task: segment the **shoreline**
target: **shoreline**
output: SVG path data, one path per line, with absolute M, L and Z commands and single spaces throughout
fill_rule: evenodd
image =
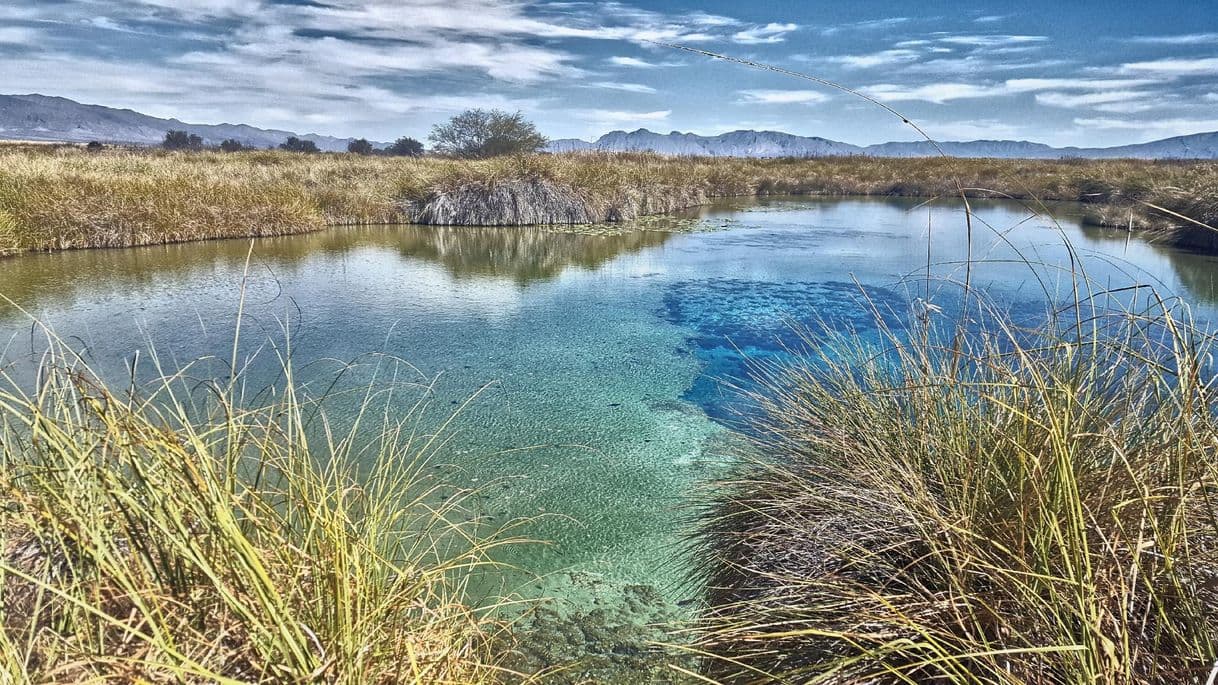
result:
M 0 255 L 105 247 L 131 247 L 223 238 L 273 237 L 348 225 L 397 224 L 489 226 L 610 224 L 700 207 L 717 199 L 779 196 L 959 198 L 1002 199 L 1031 202 L 1080 202 L 1086 224 L 1135 231 L 1152 241 L 1218 254 L 1218 234 L 1199 224 L 1218 225 L 1218 162 L 1190 162 L 812 158 L 800 159 L 672 158 L 643 153 L 541 155 L 473 161 L 432 158 L 371 158 L 354 155 L 309 155 L 281 152 L 215 153 L 171 153 L 155 150 L 90 153 L 76 149 L 0 148 Z

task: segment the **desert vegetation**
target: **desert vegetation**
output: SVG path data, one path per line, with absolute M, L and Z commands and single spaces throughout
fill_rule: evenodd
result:
M 76 146 L 10 146 L 0 147 L 0 252 L 139 245 L 223 237 L 280 235 L 315 230 L 325 226 L 402 222 L 508 224 L 616 221 L 698 205 L 716 197 L 789 194 L 953 197 L 961 186 L 970 197 L 1010 197 L 1028 202 L 1075 201 L 1086 203 L 1091 222 L 1153 232 L 1158 239 L 1210 249 L 1218 245 L 1210 228 L 1218 219 L 1218 164 L 1207 162 L 1071 161 L 836 158 L 775 160 L 670 158 L 649 154 L 512 155 L 487 159 L 345 155 L 303 155 L 274 151 L 246 151 L 231 154 L 112 149 L 87 154 Z

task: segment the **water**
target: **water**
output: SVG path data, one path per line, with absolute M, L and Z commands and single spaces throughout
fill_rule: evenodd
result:
M 911 201 L 780 199 L 729 202 L 692 212 L 687 220 L 613 229 L 371 227 L 255 241 L 246 286 L 243 356 L 290 330 L 293 357 L 302 377 L 326 378 L 347 362 L 373 351 L 399 356 L 417 367 L 419 381 L 434 380 L 429 416 L 437 422 L 475 393 L 479 396 L 455 419 L 439 470 L 454 483 L 482 487 L 477 513 L 491 526 L 518 516 L 542 516 L 524 532 L 550 543 L 507 550 L 502 557 L 528 571 L 506 581 L 522 594 L 566 596 L 571 614 L 609 606 L 610 622 L 640 624 L 669 614 L 692 597 L 679 544 L 692 493 L 730 462 L 734 397 L 717 379 L 746 375 L 743 357 L 778 354 L 794 341 L 789 324 L 823 322 L 865 337 L 876 333 L 871 304 L 899 324 L 914 296 L 949 305 L 968 250 L 962 209 L 951 202 L 925 207 Z M 157 349 L 168 367 L 205 356 L 228 358 L 250 242 L 216 241 L 184 245 L 24 256 L 0 261 L 0 292 L 55 329 L 105 374 L 122 379 L 136 350 Z M 1052 265 L 1068 265 L 1063 233 L 1083 255 L 1092 281 L 1109 288 L 1144 281 L 1181 297 L 1203 319 L 1212 318 L 1218 301 L 1217 258 L 1151 245 L 1127 234 L 1082 228 L 1071 206 L 1056 207 L 1058 225 L 1014 203 L 977 202 L 973 246 L 973 283 L 1015 313 L 1043 311 L 1046 296 L 1068 293 L 1067 273 L 1049 268 L 1042 284 L 1015 257 L 1012 244 L 1028 257 Z M 16 374 L 40 346 L 24 313 L 0 305 L 0 339 Z M 272 383 L 276 364 L 265 349 L 250 373 Z M 925 286 L 928 242 L 936 282 Z M 222 374 L 222 364 L 200 366 Z

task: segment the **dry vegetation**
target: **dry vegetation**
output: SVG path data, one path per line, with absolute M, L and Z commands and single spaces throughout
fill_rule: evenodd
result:
M 1213 248 L 1212 232 L 1170 212 L 1210 225 L 1218 221 L 1218 164 L 1210 162 L 1064 161 L 838 158 L 772 160 L 667 158 L 649 154 L 582 154 L 511 157 L 472 161 L 257 152 L 230 153 L 117 150 L 89 153 L 76 146 L 0 146 L 0 252 L 120 246 L 225 237 L 283 235 L 334 225 L 411 222 L 480 224 L 569 223 L 622 220 L 701 204 L 714 197 L 786 194 L 953 197 L 962 186 L 970 196 L 1011 197 L 1036 201 L 1082 201 L 1092 204 L 1091 219 L 1098 223 L 1154 230 L 1166 240 Z
M 1028 333 L 1005 328 L 998 319 L 989 332 L 957 335 L 953 329 L 890 335 L 888 356 L 845 340 L 834 354 L 822 347 L 799 364 L 768 369 L 768 389 L 757 398 L 762 412 L 755 425 L 763 461 L 742 466 L 738 479 L 724 484 L 705 522 L 702 552 L 713 602 L 703 641 L 709 671 L 724 682 L 1069 684 L 1204 683 L 1218 655 L 1218 471 L 1210 341 L 1163 305 L 1136 314 L 1121 314 Z
M 191 369 L 133 395 L 111 393 L 80 365 L 60 356 L 44 366 L 34 395 L 14 386 L 0 393 L 0 680 L 6 683 L 86 682 L 203 683 L 472 683 L 498 680 L 489 644 L 502 626 L 464 604 L 463 587 L 486 559 L 488 544 L 457 523 L 463 496 L 439 498 L 423 466 L 440 441 L 369 398 L 346 433 L 326 420 L 319 403 L 288 383 L 265 405 L 241 400 L 235 382 L 226 387 L 187 382 Z M 368 398 L 383 397 L 395 383 L 379 380 Z

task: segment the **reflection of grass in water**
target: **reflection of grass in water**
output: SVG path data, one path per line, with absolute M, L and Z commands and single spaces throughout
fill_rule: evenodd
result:
M 264 405 L 243 407 L 239 381 L 203 389 L 188 379 L 190 369 L 128 397 L 113 393 L 70 358 L 50 357 L 35 396 L 13 387 L 0 393 L 3 434 L 0 444 L 0 582 L 3 592 L 0 669 L 7 683 L 99 679 L 196 682 L 469 683 L 496 679 L 488 641 L 502 627 L 462 603 L 469 575 L 485 563 L 489 542 L 473 537 L 469 526 L 449 521 L 461 518 L 461 496 L 435 504 L 436 487 L 424 467 L 442 440 L 419 431 L 411 412 L 402 418 L 378 406 L 391 387 L 405 393 L 393 363 L 384 360 L 356 419 L 346 429 L 326 421 L 322 404 L 288 382 Z
M 509 277 L 522 284 L 556 277 L 571 265 L 593 270 L 618 256 L 665 244 L 673 232 L 701 225 L 695 220 L 655 218 L 662 230 L 642 231 L 635 227 L 509 227 L 488 229 L 403 226 L 348 227 L 302 235 L 262 238 L 255 243 L 255 259 L 276 269 L 295 268 L 313 256 L 343 254 L 366 246 L 396 250 L 403 255 L 438 262 L 457 277 L 480 276 Z M 51 256 L 36 255 L 0 262 L 0 293 L 30 310 L 58 301 L 69 301 L 82 291 L 123 290 L 151 286 L 169 274 L 184 274 L 226 266 L 238 274 L 249 249 L 249 241 L 231 240 L 116 250 L 79 251 Z M 0 301 L 0 312 L 12 308 Z M 652 226 L 654 222 L 643 222 L 639 226 Z M 54 268 L 48 268 L 48 260 L 54 260 Z
M 441 228 L 419 227 L 402 227 L 398 247 L 404 255 L 423 258 L 443 264 L 449 272 L 458 277 L 484 276 L 509 277 L 521 284 L 554 278 L 572 265 L 592 271 L 618 256 L 662 245 L 671 237 L 671 233 L 639 230 L 589 233 L 556 231 L 541 227 L 451 227 Z

